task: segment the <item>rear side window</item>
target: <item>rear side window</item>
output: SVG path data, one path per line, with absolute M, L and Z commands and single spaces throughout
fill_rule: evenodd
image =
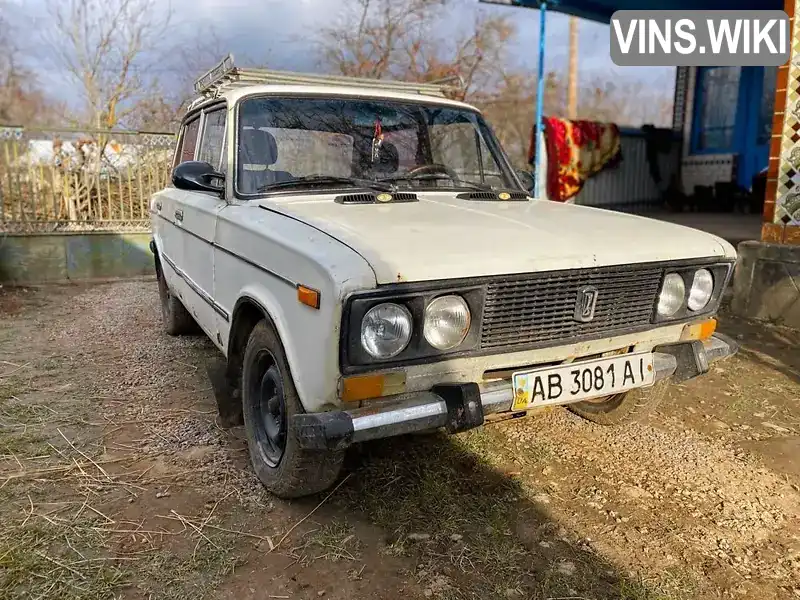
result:
M 224 152 L 224 139 L 226 116 L 226 109 L 220 109 L 206 114 L 205 122 L 202 137 L 199 156 L 198 160 L 206 162 L 219 169 L 223 168 Z
M 199 129 L 200 119 L 196 118 L 185 126 L 181 144 L 181 150 L 179 156 L 178 163 L 195 160 L 195 152 Z

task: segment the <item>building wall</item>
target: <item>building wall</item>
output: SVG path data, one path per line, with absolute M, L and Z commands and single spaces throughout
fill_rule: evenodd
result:
M 710 154 L 690 155 L 696 76 L 697 69 L 691 66 L 678 75 L 676 90 L 676 106 L 680 100 L 677 96 L 682 93 L 683 98 L 681 114 L 675 115 L 682 120 L 682 138 L 681 181 L 684 193 L 692 194 L 696 185 L 712 185 L 716 182 L 727 182 L 735 180 L 735 158 L 733 154 Z
M 792 26 L 792 52 L 789 64 L 781 67 L 778 72 L 776 96 L 765 203 L 762 237 L 764 241 L 776 243 L 800 244 L 800 27 L 794 17 L 800 5 L 800 0 L 786 0 L 785 9 L 790 18 Z
M 605 169 L 587 180 L 583 188 L 573 199 L 576 204 L 633 212 L 645 212 L 663 206 L 663 193 L 669 183 L 677 173 L 680 157 L 677 143 L 670 148 L 670 152 L 657 155 L 658 171 L 658 183 L 652 172 L 647 156 L 647 139 L 644 132 L 638 129 L 620 128 L 622 160 L 615 168 Z

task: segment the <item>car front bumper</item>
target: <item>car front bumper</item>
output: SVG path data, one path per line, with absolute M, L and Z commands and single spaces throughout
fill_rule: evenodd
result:
M 490 382 L 444 385 L 436 386 L 429 391 L 411 393 L 370 401 L 369 406 L 351 410 L 301 414 L 293 417 L 293 426 L 300 446 L 307 449 L 342 449 L 354 443 L 445 427 L 451 434 L 480 426 L 486 415 L 511 412 L 514 398 L 513 386 L 510 379 Z M 653 351 L 653 362 L 656 382 L 668 378 L 678 382 L 693 378 L 708 371 L 712 363 L 736 354 L 738 345 L 725 335 L 717 333 L 705 341 L 683 342 L 655 347 Z

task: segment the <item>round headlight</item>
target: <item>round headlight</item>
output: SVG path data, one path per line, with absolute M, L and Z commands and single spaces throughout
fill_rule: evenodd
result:
M 383 303 L 373 307 L 364 315 L 361 325 L 361 342 L 364 349 L 371 357 L 378 359 L 386 359 L 394 357 L 405 349 L 410 340 L 412 332 L 412 317 L 408 309 L 401 305 L 390 303 Z
M 657 311 L 659 315 L 666 316 L 672 316 L 679 310 L 683 303 L 685 296 L 685 286 L 682 276 L 676 273 L 670 273 L 666 275 L 658 300 Z
M 695 273 L 687 304 L 689 309 L 695 311 L 702 310 L 708 303 L 713 293 L 714 283 L 713 277 L 710 271 L 706 269 L 699 269 Z
M 430 345 L 439 350 L 449 350 L 461 344 L 469 331 L 471 319 L 470 311 L 464 299 L 456 295 L 440 296 L 432 301 L 425 310 L 423 333 L 425 339 Z

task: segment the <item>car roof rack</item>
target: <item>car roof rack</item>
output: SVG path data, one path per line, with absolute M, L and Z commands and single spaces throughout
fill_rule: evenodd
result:
M 442 97 L 451 97 L 463 91 L 463 80 L 457 75 L 429 82 L 420 83 L 342 76 L 306 74 L 257 68 L 242 68 L 234 65 L 234 57 L 229 53 L 225 58 L 195 81 L 194 89 L 201 97 L 193 102 L 192 107 L 206 99 L 218 97 L 222 92 L 232 89 L 261 84 L 286 85 L 332 85 L 365 87 Z

